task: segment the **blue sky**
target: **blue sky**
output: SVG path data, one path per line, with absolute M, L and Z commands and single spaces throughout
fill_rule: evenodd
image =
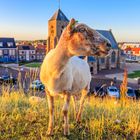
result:
M 86 23 L 90 26 L 95 29 L 112 29 L 117 41 L 140 41 L 140 0 L 61 0 L 61 9 L 64 13 L 69 19 L 73 17 L 80 22 Z M 0 37 L 15 37 L 15 39 L 23 39 L 27 40 L 42 39 L 47 39 L 47 30 L 48 20 L 54 13 L 58 8 L 58 0 L 0 0 Z

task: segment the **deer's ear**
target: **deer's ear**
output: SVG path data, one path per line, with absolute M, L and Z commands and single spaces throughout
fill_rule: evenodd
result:
M 75 25 L 77 21 L 76 22 L 74 18 L 72 18 L 69 23 L 67 27 L 68 31 L 71 33 L 72 33 L 75 27 Z

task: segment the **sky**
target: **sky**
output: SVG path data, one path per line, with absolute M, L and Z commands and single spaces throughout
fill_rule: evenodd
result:
M 140 0 L 60 0 L 60 8 L 67 17 L 69 19 L 74 18 L 80 22 L 84 23 L 88 25 L 94 29 L 100 29 L 107 30 L 112 29 L 113 34 L 118 42 L 123 41 L 140 41 Z M 47 39 L 48 25 L 48 21 L 58 8 L 59 6 L 59 0 L 0 0 L 0 37 L 13 37 L 17 40 L 30 40 L 43 39 Z

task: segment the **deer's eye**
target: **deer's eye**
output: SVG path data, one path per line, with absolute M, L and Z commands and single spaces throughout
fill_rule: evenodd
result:
M 85 32 L 85 29 L 83 28 L 78 30 L 82 33 Z

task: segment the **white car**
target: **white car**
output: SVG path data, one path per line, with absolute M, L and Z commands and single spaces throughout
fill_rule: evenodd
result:
M 118 89 L 116 89 L 118 88 L 114 86 L 110 86 L 107 88 L 107 92 L 108 96 L 118 98 L 120 98 L 120 94 Z

